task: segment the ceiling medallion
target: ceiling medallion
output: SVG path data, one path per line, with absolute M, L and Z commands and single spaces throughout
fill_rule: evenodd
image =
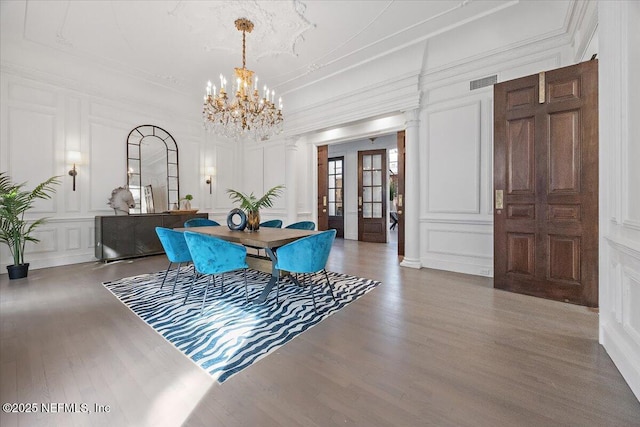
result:
M 226 78 L 220 73 L 220 90 L 209 81 L 206 88 L 206 94 L 204 98 L 203 115 L 204 125 L 207 130 L 222 136 L 238 139 L 245 137 L 249 137 L 255 140 L 266 140 L 282 131 L 283 123 L 282 110 L 283 106 L 281 97 L 278 101 L 278 108 L 275 104 L 275 90 L 269 90 L 265 84 L 260 94 L 258 86 L 258 78 L 253 71 L 246 68 L 246 32 L 251 33 L 254 27 L 253 23 L 245 18 L 240 18 L 235 21 L 236 28 L 243 33 L 242 56 L 242 68 L 235 68 L 235 80 L 229 89 Z

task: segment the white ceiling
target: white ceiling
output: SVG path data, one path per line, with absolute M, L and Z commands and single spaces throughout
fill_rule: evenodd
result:
M 408 45 L 451 31 L 480 19 L 512 8 L 515 17 L 523 1 L 470 0 L 394 1 L 383 0 L 367 1 L 305 0 L 262 1 L 120 0 L 67 1 L 45 0 L 2 0 L 2 37 L 39 45 L 48 49 L 57 49 L 99 64 L 158 81 L 188 93 L 203 93 L 208 78 L 215 83 L 220 72 L 230 78 L 234 67 L 241 66 L 242 34 L 234 28 L 235 18 L 247 17 L 255 23 L 254 31 L 247 35 L 247 67 L 256 71 L 260 81 L 284 93 L 323 77 Z M 552 14 L 562 27 L 571 11 L 572 1 L 554 1 Z

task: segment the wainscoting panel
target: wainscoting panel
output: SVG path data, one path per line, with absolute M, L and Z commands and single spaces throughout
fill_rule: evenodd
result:
M 55 252 L 59 250 L 58 237 L 60 234 L 58 228 L 54 227 L 50 224 L 42 226 L 32 233 L 33 238 L 34 237 L 41 241 L 36 244 L 32 242 L 27 242 L 25 246 L 25 254 L 40 254 L 50 252 Z M 25 261 L 29 262 L 29 257 L 25 255 Z
M 493 227 L 491 221 L 451 220 L 427 220 L 421 220 L 421 262 L 423 267 L 440 269 L 490 277 L 493 275 Z
M 473 231 L 453 230 L 454 229 L 444 230 L 435 230 L 431 229 L 427 231 L 427 252 L 435 254 L 441 254 L 492 259 L 491 252 L 491 245 L 492 241 L 490 233 Z
M 66 235 L 66 246 L 65 250 L 76 250 L 81 249 L 82 243 L 82 233 L 80 227 L 65 227 Z
M 637 308 L 640 307 L 640 271 L 636 271 L 630 268 L 628 268 L 623 271 L 623 292 L 625 296 L 623 311 L 623 324 L 626 331 L 634 340 L 635 342 L 640 344 L 640 310 Z

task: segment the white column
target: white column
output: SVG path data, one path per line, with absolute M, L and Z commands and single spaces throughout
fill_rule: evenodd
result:
M 421 269 L 419 237 L 420 236 L 419 221 L 419 140 L 419 109 L 404 111 L 405 119 L 405 185 L 404 204 L 403 209 L 405 225 L 405 255 L 403 260 L 400 265 L 406 267 Z
M 296 222 L 298 217 L 297 212 L 298 201 L 297 192 L 297 182 L 298 178 L 296 157 L 297 149 L 297 138 L 293 137 L 288 137 L 285 142 L 285 167 L 286 207 L 287 213 L 285 225 L 286 225 Z

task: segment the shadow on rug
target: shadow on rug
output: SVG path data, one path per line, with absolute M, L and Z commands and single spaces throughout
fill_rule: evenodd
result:
M 102 283 L 105 287 L 136 314 L 166 339 L 221 383 L 236 373 L 249 366 L 376 287 L 380 282 L 337 273 L 328 272 L 329 278 L 334 287 L 335 302 L 332 298 L 322 273 L 312 275 L 311 281 L 321 284 L 314 286 L 317 308 L 316 314 L 308 288 L 302 288 L 287 279 L 281 282 L 280 305 L 275 304 L 275 288 L 265 303 L 255 301 L 269 279 L 269 274 L 254 270 L 247 270 L 247 278 L 249 286 L 249 303 L 245 302 L 244 280 L 241 272 L 224 274 L 224 295 L 221 291 L 220 278 L 210 287 L 204 311 L 200 313 L 204 291 L 208 278 L 201 278 L 194 286 L 185 305 L 183 302 L 194 273 L 191 267 L 180 271 L 174 296 L 172 292 L 175 269 L 170 272 L 164 287 L 160 288 L 165 271 L 147 274 Z

